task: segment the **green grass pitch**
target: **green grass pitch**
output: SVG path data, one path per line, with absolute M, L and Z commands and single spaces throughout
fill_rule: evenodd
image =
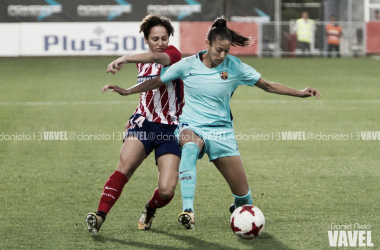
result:
M 138 102 L 138 96 L 122 97 L 115 93 L 101 93 L 101 87 L 110 83 L 127 87 L 135 84 L 137 71 L 135 65 L 129 65 L 116 75 L 106 74 L 106 65 L 116 57 L 63 57 L 57 58 L 0 58 L 0 249 L 228 249 L 330 249 L 328 233 L 332 225 L 347 225 L 356 223 L 369 225 L 374 246 L 367 249 L 380 249 L 380 169 L 380 140 L 362 140 L 362 132 L 380 133 L 380 61 L 371 58 L 329 59 L 316 58 L 294 59 L 240 58 L 261 73 L 263 78 L 299 89 L 312 86 L 321 91 L 323 97 L 303 99 L 265 93 L 261 89 L 242 86 L 236 90 L 231 102 L 236 135 L 256 135 L 255 139 L 237 141 L 253 195 L 253 203 L 261 209 L 266 217 L 266 231 L 256 240 L 243 240 L 235 237 L 230 228 L 228 207 L 233 201 L 228 185 L 207 157 L 197 162 L 198 178 L 195 201 L 196 219 L 196 230 L 186 231 L 177 221 L 177 215 L 181 212 L 180 189 L 178 184 L 175 197 L 167 207 L 158 210 L 151 231 L 138 231 L 137 224 L 145 203 L 149 200 L 157 184 L 157 169 L 152 155 L 142 164 L 125 188 L 119 200 L 111 211 L 99 234 L 93 237 L 86 231 L 85 214 L 96 210 L 104 183 L 116 167 L 121 146 L 120 134 Z M 78 135 L 98 135 L 105 140 L 43 140 L 43 131 L 64 131 Z M 324 136 L 324 140 L 283 140 L 281 136 L 289 131 Z

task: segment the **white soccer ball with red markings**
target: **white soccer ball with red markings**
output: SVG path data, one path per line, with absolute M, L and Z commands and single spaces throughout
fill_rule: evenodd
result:
M 263 231 L 265 227 L 265 218 L 261 210 L 253 205 L 244 205 L 235 209 L 230 218 L 230 222 L 231 228 L 234 234 L 242 238 L 249 239 L 255 238 L 259 236 Z

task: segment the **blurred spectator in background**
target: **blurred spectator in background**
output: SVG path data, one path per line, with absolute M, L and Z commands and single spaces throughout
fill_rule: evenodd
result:
M 310 19 L 309 18 L 308 12 L 304 11 L 303 13 L 302 11 L 302 18 L 298 19 L 296 22 L 296 26 L 295 28 L 299 45 L 299 46 L 304 54 L 307 49 L 308 51 L 310 57 L 311 55 L 311 45 L 314 38 L 314 33 L 316 29 L 316 26 L 314 21 Z
M 331 15 L 330 18 L 330 22 L 326 24 L 327 41 L 328 45 L 328 57 L 332 56 L 334 49 L 337 53 L 337 57 L 340 57 L 340 38 L 342 34 L 342 27 L 336 22 L 336 18 L 335 15 Z
M 379 10 L 375 10 L 374 13 L 374 21 L 380 21 L 380 14 Z

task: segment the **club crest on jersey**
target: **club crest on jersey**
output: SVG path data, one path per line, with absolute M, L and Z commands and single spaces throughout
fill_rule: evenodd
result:
M 220 73 L 221 79 L 226 80 L 228 77 L 228 72 L 227 71 L 223 71 Z

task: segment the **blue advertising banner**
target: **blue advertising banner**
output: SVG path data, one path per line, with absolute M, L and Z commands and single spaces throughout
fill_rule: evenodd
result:
M 124 21 L 141 21 L 147 14 L 156 14 L 168 17 L 173 21 L 209 21 L 213 20 L 218 16 L 222 15 L 222 6 L 223 0 L 153 0 L 149 1 L 133 0 L 58 0 L 0 0 L 0 22 L 91 22 Z
M 228 20 L 238 22 L 265 22 L 274 21 L 275 0 L 225 0 L 225 16 Z

